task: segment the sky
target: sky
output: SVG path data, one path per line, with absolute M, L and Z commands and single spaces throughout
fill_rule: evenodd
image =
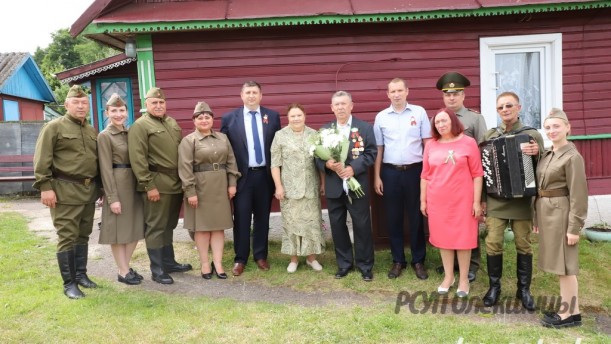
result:
M 46 48 L 52 41 L 51 34 L 62 28 L 69 28 L 95 0 L 22 0 L 8 1 L 4 0 L 0 12 L 0 53 L 17 52 L 28 52 L 33 55 L 37 47 Z

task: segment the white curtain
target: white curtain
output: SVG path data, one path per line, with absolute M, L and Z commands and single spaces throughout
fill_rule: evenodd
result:
M 520 114 L 520 119 L 524 125 L 528 125 L 537 129 L 541 129 L 541 92 L 540 69 L 540 52 L 527 52 L 520 53 L 496 54 L 496 70 L 498 74 L 498 86 L 497 95 L 503 92 L 510 91 L 516 93 L 520 98 L 520 103 L 522 107 Z M 497 119 L 499 125 L 501 119 Z

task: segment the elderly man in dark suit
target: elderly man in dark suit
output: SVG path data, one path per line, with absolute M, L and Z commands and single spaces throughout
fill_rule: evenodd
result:
M 332 97 L 331 108 L 337 119 L 323 127 L 328 128 L 334 126 L 350 140 L 348 157 L 344 163 L 332 160 L 324 161 L 316 159 L 317 168 L 325 173 L 325 193 L 333 238 L 338 268 L 335 277 L 339 279 L 344 277 L 356 266 L 361 272 L 363 280 L 368 281 L 373 280 L 374 249 L 373 245 L 367 172 L 369 167 L 373 165 L 377 154 L 377 148 L 372 126 L 352 116 L 351 112 L 353 107 L 352 98 L 348 92 L 338 91 Z M 351 177 L 356 178 L 361 185 L 366 195 L 359 198 L 350 191 L 350 196 L 344 190 L 344 180 Z M 354 243 L 354 253 L 346 222 L 347 218 L 348 211 L 352 219 Z
M 232 272 L 234 276 L 242 275 L 250 253 L 250 235 L 251 217 L 253 217 L 253 228 L 252 235 L 253 257 L 259 269 L 266 271 L 270 269 L 267 261 L 268 249 L 269 217 L 274 186 L 270 171 L 271 160 L 270 148 L 276 131 L 280 130 L 280 120 L 278 112 L 259 106 L 262 98 L 261 86 L 256 81 L 247 81 L 242 85 L 241 96 L 244 105 L 222 116 L 221 132 L 227 135 L 233 148 L 239 171 L 242 176 L 238 181 L 236 194 L 233 200 L 234 210 L 234 225 L 233 229 L 235 257 Z

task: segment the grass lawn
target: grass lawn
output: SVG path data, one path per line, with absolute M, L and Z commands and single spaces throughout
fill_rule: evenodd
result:
M 350 292 L 367 296 L 371 301 L 364 305 L 326 306 L 312 307 L 262 302 L 244 302 L 200 296 L 187 296 L 126 288 L 113 281 L 94 279 L 100 282 L 102 288 L 87 292 L 87 298 L 72 301 L 62 295 L 60 278 L 55 257 L 55 245 L 29 232 L 25 218 L 15 213 L 0 213 L 0 343 L 124 343 L 128 342 L 151 343 L 453 343 L 461 341 L 465 343 L 536 343 L 542 339 L 542 343 L 609 343 L 609 337 L 598 328 L 595 317 L 608 314 L 611 307 L 609 262 L 611 258 L 611 245 L 581 241 L 581 255 L 580 294 L 585 326 L 562 330 L 547 329 L 540 326 L 533 315 L 509 316 L 486 314 L 434 314 L 430 311 L 414 315 L 406 304 L 395 314 L 395 298 L 401 292 L 433 291 L 442 279 L 430 267 L 431 279 L 419 282 L 410 270 L 396 280 L 388 280 L 385 276 L 390 260 L 388 251 L 376 251 L 375 280 L 369 284 L 361 281 L 359 274 L 353 273 L 343 280 L 334 280 L 331 275 L 335 269 L 332 246 L 320 260 L 326 267 L 323 273 L 314 273 L 301 266 L 296 274 L 288 275 L 285 270 L 288 258 L 279 254 L 279 243 L 272 243 L 270 248 L 272 269 L 268 272 L 250 271 L 239 278 L 271 287 L 286 286 L 296 290 L 321 293 L 322 298 L 326 292 Z M 532 287 L 533 295 L 558 295 L 557 278 L 536 270 Z M 515 289 L 515 250 L 508 244 L 502 295 L 514 295 Z M 471 293 L 481 297 L 487 289 L 485 274 L 480 270 L 477 282 L 472 285 Z M 196 252 L 185 243 L 179 247 L 181 261 L 197 262 Z M 440 259 L 432 248 L 429 252 L 429 267 L 436 266 Z M 225 260 L 228 269 L 232 248 L 227 244 Z M 137 260 L 144 265 L 147 259 L 139 247 Z M 422 310 L 422 301 L 415 306 Z M 146 279 L 149 272 L 143 270 Z

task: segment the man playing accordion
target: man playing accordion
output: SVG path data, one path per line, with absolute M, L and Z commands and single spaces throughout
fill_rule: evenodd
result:
M 530 292 L 530 288 L 532 273 L 532 251 L 530 235 L 532 227 L 532 209 L 531 205 L 532 197 L 505 198 L 493 197 L 483 192 L 482 199 L 484 203 L 483 211 L 486 216 L 486 224 L 488 231 L 486 239 L 487 259 L 487 265 L 489 280 L 489 289 L 483 299 L 485 306 L 492 306 L 497 303 L 501 294 L 501 284 L 503 257 L 504 230 L 510 225 L 514 233 L 517 256 L 517 288 L 516 297 L 521 300 L 523 307 L 530 311 L 534 310 L 534 300 Z M 501 125 L 486 132 L 485 141 L 517 133 L 530 135 L 529 142 L 521 144 L 521 153 L 532 156 L 538 161 L 539 153 L 543 151 L 543 138 L 535 128 L 525 128 L 518 117 L 521 109 L 518 95 L 512 92 L 503 92 L 497 98 L 496 105 L 497 111 L 502 121 Z M 499 170 L 499 174 L 512 173 L 509 169 Z

